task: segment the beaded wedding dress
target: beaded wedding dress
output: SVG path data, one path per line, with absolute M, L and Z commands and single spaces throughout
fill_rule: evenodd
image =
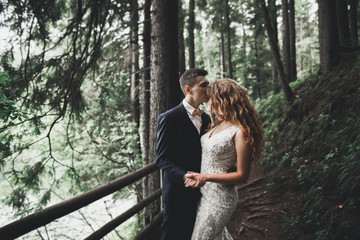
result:
M 236 207 L 238 199 L 237 190 L 235 185 L 226 185 L 208 182 L 201 188 L 202 197 L 198 206 L 196 220 L 192 236 L 192 240 L 224 240 L 233 239 L 225 226 L 229 221 Z M 215 128 L 203 135 L 201 139 L 202 149 L 201 173 L 225 173 L 232 167 L 236 165 L 236 152 L 234 143 L 232 139 L 235 134 L 240 128 L 234 125 L 212 135 Z

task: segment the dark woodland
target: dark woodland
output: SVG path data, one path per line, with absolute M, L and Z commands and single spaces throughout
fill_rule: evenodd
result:
M 265 143 L 261 159 L 254 165 L 248 182 L 238 186 L 239 204 L 227 227 L 234 239 L 338 239 L 351 240 L 360 239 L 360 30 L 360 8 L 358 0 L 173 0 L 2 0 L 0 4 L 0 204 L 2 213 L 0 219 L 0 239 L 142 239 L 158 239 L 162 215 L 161 192 L 161 173 L 155 164 L 156 125 L 159 114 L 179 104 L 184 97 L 179 85 L 179 78 L 185 70 L 196 67 L 207 69 L 210 83 L 221 78 L 231 78 L 246 89 L 263 123 Z M 205 103 L 202 108 L 210 112 Z

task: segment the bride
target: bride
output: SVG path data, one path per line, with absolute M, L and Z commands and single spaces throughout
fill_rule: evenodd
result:
M 234 80 L 228 79 L 220 79 L 211 84 L 208 90 L 209 102 L 213 126 L 212 129 L 201 137 L 202 152 L 201 173 L 189 172 L 185 176 L 185 185 L 188 187 L 201 187 L 202 196 L 198 207 L 195 225 L 192 236 L 192 240 L 213 239 L 233 239 L 225 227 L 236 207 L 238 199 L 237 193 L 236 184 L 246 182 L 249 176 L 251 163 L 259 157 L 261 151 L 263 131 L 259 117 L 246 93 L 246 89 L 239 86 Z M 236 165 L 236 172 L 231 172 L 226 171 Z M 214 119 L 214 113 L 216 116 L 216 122 Z

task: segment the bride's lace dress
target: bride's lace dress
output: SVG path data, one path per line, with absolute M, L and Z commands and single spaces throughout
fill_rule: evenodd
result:
M 225 226 L 229 221 L 236 207 L 238 199 L 237 190 L 235 185 L 226 185 L 208 182 L 201 188 L 202 197 L 198 206 L 196 221 L 192 236 L 192 240 L 196 240 L 211 239 L 218 240 L 233 239 Z M 201 140 L 202 148 L 202 154 L 201 173 L 225 173 L 236 164 L 236 150 L 232 138 L 239 129 L 240 128 L 234 125 L 212 135 L 215 128 L 202 136 Z

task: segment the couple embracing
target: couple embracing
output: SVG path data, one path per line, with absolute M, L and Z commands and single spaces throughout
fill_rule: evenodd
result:
M 186 71 L 180 78 L 180 86 L 185 95 L 184 99 L 179 105 L 160 115 L 158 121 L 156 152 L 157 165 L 163 170 L 163 200 L 164 212 L 162 234 L 162 240 L 168 240 L 233 239 L 225 227 L 235 209 L 238 200 L 236 184 L 246 182 L 249 176 L 251 163 L 259 157 L 261 151 L 262 137 L 262 129 L 260 120 L 247 94 L 247 90 L 238 85 L 233 79 L 220 79 L 210 85 L 206 77 L 207 70 L 194 68 Z M 202 102 L 209 102 L 211 117 L 198 108 Z

